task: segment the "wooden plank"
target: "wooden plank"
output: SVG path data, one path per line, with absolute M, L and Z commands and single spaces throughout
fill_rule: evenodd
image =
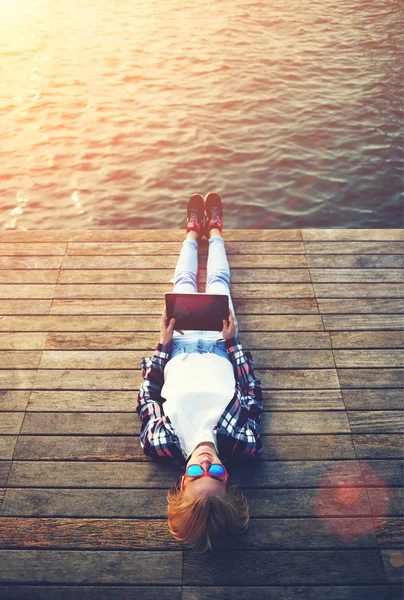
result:
M 180 543 L 175 540 L 168 530 L 166 519 L 135 519 L 65 518 L 0 517 L 0 548 L 18 549 L 27 548 L 47 549 L 128 550 L 144 549 L 163 550 L 173 550 L 182 549 Z M 333 548 L 376 548 L 378 544 L 371 517 L 359 517 L 353 518 L 327 519 L 327 528 L 316 518 L 278 518 L 251 520 L 247 532 L 236 538 L 225 541 L 221 545 L 224 550 L 295 550 Z M 389 523 L 389 536 L 379 528 L 379 539 L 385 540 L 384 545 L 393 538 L 396 545 L 398 536 L 393 536 L 394 523 L 397 528 L 397 520 L 386 520 L 385 529 Z
M 110 369 L 114 368 L 125 369 L 132 369 L 140 364 L 141 359 L 144 355 L 144 351 L 123 351 L 119 350 L 103 351 L 60 351 L 44 350 L 40 363 L 40 369 L 92 369 L 99 368 Z M 334 362 L 332 350 L 308 350 L 304 352 L 292 350 L 256 350 L 254 354 L 254 368 L 265 368 L 303 369 L 312 368 L 334 368 Z M 3 368 L 20 368 L 37 367 L 41 353 L 37 354 L 37 362 L 30 353 L 12 352 L 6 353 L 0 352 L 0 363 L 3 359 Z M 403 362 L 401 352 L 397 351 L 400 355 L 393 360 Z M 395 364 L 386 366 L 397 366 Z
M 13 461 L 7 487 L 54 488 L 130 488 L 167 489 L 181 473 L 179 467 L 151 462 L 111 462 L 101 463 L 97 462 L 33 461 Z M 350 460 L 341 460 L 337 461 L 289 461 L 286 466 L 282 461 L 263 461 L 253 469 L 246 463 L 234 465 L 231 474 L 233 482 L 243 488 L 321 488 L 345 486 L 364 487 L 359 462 Z M 394 464 L 386 473 L 395 485 L 399 485 L 398 465 Z M 386 463 L 386 470 L 390 461 L 372 461 Z
M 11 548 L 71 549 L 130 550 L 142 549 L 165 550 L 178 550 L 182 548 L 169 532 L 166 519 L 128 519 L 60 518 L 0 517 L 0 549 Z M 376 537 L 373 542 L 376 546 Z
M 10 333 L 2 334 L 0 331 L 0 350 L 34 350 L 43 348 L 46 340 L 47 334 L 45 333 Z M 0 319 L 1 323 L 4 319 Z
M 8 586 L 6 585 L 0 586 L 0 596 L 12 600 L 51 600 L 78 600 L 124 600 L 163 600 L 182 600 L 181 588 L 177 586 L 165 587 L 161 585 L 156 586 L 152 585 L 145 587 L 120 585 L 116 586 L 110 585 L 106 586 L 90 585 L 92 586 L 78 585 L 71 586 L 65 585 L 31 585 L 15 584 Z M 396 600 L 396 596 L 390 596 L 389 600 Z M 373 600 L 374 595 L 370 594 L 369 600 Z M 379 595 L 378 600 L 384 600 L 384 595 L 382 599 Z M 329 600 L 334 599 L 328 595 Z
M 341 388 L 398 388 L 402 388 L 404 380 L 404 369 L 380 368 L 375 369 L 337 369 L 339 382 L 340 382 Z
M 9 435 L 14 434 L 18 434 L 20 431 L 24 416 L 24 413 L 20 412 L 2 412 L 0 422 L 0 436 L 5 434 Z
M 0 353 L 0 364 L 2 369 L 34 369 L 38 368 L 41 356 L 41 351 L 37 350 L 27 351 L 5 351 L 1 350 Z
M 404 457 L 404 440 L 402 435 L 391 433 L 386 434 L 380 433 L 378 429 L 375 433 L 352 433 L 352 439 L 355 449 L 356 455 L 358 459 L 372 459 L 395 458 Z M 354 426 L 352 431 L 358 431 Z M 350 420 L 351 424 L 355 421 Z
M 111 389 L 132 390 L 139 387 L 142 381 L 140 370 L 135 371 L 118 369 L 112 370 L 93 369 L 89 370 L 69 370 L 39 369 L 35 378 L 35 383 L 31 371 L 0 371 L 0 385 L 2 381 L 7 385 L 3 387 L 16 388 L 28 387 L 28 381 L 33 389 L 71 389 L 75 390 L 92 389 Z M 289 370 L 262 370 L 259 374 L 263 388 L 274 389 L 310 389 L 339 388 L 337 374 L 334 369 L 323 369 L 307 370 L 291 369 Z M 384 375 L 390 382 L 390 376 Z
M 39 256 L 43 255 L 54 256 L 61 256 L 65 254 L 67 249 L 67 243 L 26 243 L 2 242 L 0 245 L 0 256 Z
M 311 268 L 310 273 L 313 283 L 320 283 L 324 282 L 333 283 L 341 282 L 356 283 L 401 283 L 403 280 L 403 269 L 341 269 L 335 268 L 325 269 Z
M 365 313 L 374 314 L 376 313 L 395 314 L 404 312 L 404 300 L 398 299 L 375 299 L 371 298 L 361 299 L 340 299 L 318 299 L 318 304 L 321 314 L 342 314 Z
M 330 332 L 330 337 L 333 349 L 354 348 L 404 348 L 404 334 L 400 331 L 368 331 L 340 331 Z
M 12 462 L 7 460 L 3 460 L 5 461 L 0 461 L 0 486 L 6 486 L 11 468 Z
M 50 285 L 46 284 L 42 285 L 38 284 L 11 284 L 7 285 L 3 285 L 0 289 L 0 298 L 19 298 L 23 299 L 32 298 L 52 298 L 56 287 L 54 284 Z
M 366 349 L 362 349 L 358 350 L 334 350 L 335 365 L 340 368 L 369 367 L 404 367 L 404 354 L 403 350 L 383 349 L 384 350 Z
M 391 330 L 402 330 L 404 327 L 404 320 L 401 315 L 381 314 L 361 314 L 359 315 L 324 315 L 323 318 L 325 329 L 329 331 L 345 329 L 346 330 Z
M 116 489 L 112 490 L 94 489 L 54 489 L 8 488 L 0 514 L 4 516 L 27 516 L 108 517 L 166 518 L 167 504 L 165 495 L 161 490 L 143 489 L 139 490 Z M 318 489 L 245 489 L 244 493 L 248 501 L 251 518 L 260 517 L 311 517 L 314 513 L 318 517 L 371 516 L 370 506 L 365 488 L 355 488 L 356 502 L 345 503 L 336 495 L 335 488 L 323 489 L 319 498 Z M 375 502 L 381 502 L 377 495 L 381 490 L 371 488 L 376 498 Z M 392 489 L 391 494 L 401 490 Z M 387 503 L 383 499 L 383 507 Z
M 49 332 L 60 331 L 90 331 L 94 332 L 123 331 L 130 332 L 133 338 L 133 332 L 144 331 L 150 332 L 148 337 L 156 340 L 154 345 L 158 343 L 159 327 L 159 319 L 155 317 L 145 317 L 113 315 L 106 316 L 98 315 L 91 318 L 87 315 L 61 316 L 47 315 L 39 315 L 34 319 L 30 316 L 15 316 L 11 315 L 0 318 L 0 331 L 16 332 L 29 331 L 45 331 Z M 246 315 L 239 323 L 239 332 L 251 330 L 256 334 L 260 331 L 293 331 L 297 330 L 316 331 L 323 331 L 323 326 L 320 315 Z
M 401 284 L 385 283 L 363 284 L 345 283 L 344 285 L 338 284 L 328 284 L 314 283 L 313 285 L 317 298 L 356 298 L 380 298 L 384 297 L 393 298 L 403 298 L 404 286 Z
M 372 514 L 377 517 L 394 516 L 402 516 L 404 508 L 404 492 L 403 488 L 392 488 L 385 486 L 378 488 L 368 488 L 367 491 L 368 496 L 371 507 Z
M 99 298 L 160 299 L 162 308 L 164 304 L 164 293 L 173 291 L 173 285 L 168 282 L 164 284 L 117 284 L 113 285 L 103 284 L 72 284 L 49 286 L 32 285 L 30 294 L 27 286 L 9 285 L 2 293 L 2 297 L 31 297 L 46 298 L 51 289 L 55 299 L 70 298 L 84 298 L 95 299 Z M 300 284 L 294 283 L 288 284 L 252 283 L 238 284 L 231 284 L 231 293 L 234 298 L 247 296 L 253 298 L 314 298 L 315 295 L 311 284 Z M 205 292 L 204 286 L 198 285 L 198 292 Z
M 152 269 L 171 268 L 173 276 L 175 267 L 177 263 L 179 254 L 170 254 L 158 256 L 148 255 L 142 258 L 137 257 L 135 261 L 132 255 L 113 255 L 95 256 L 66 255 L 63 259 L 61 270 L 74 269 Z M 250 268 L 252 261 L 255 269 L 266 268 L 307 268 L 306 259 L 303 251 L 301 254 L 255 254 L 252 256 L 231 254 L 227 256 L 228 262 L 231 270 L 238 268 Z M 200 267 L 207 264 L 208 253 L 199 249 L 198 258 Z
M 383 460 L 359 461 L 361 473 L 361 479 L 366 486 L 367 487 L 375 487 L 379 488 L 384 487 L 387 489 L 390 487 L 403 487 L 403 472 L 404 462 L 401 460 Z
M 126 230 L 120 229 L 100 230 L 46 230 L 10 231 L 4 230 L 0 232 L 0 242 L 29 242 L 33 243 L 56 242 L 95 242 L 154 241 L 158 242 L 163 239 L 167 241 L 184 241 L 186 234 L 184 229 L 144 229 Z M 224 240 L 243 241 L 247 240 L 256 241 L 268 241 L 272 240 L 285 241 L 297 241 L 302 240 L 301 229 L 230 229 L 226 228 L 223 232 Z M 207 239 L 202 241 L 207 244 Z
M 67 255 L 118 255 L 147 256 L 151 255 L 158 256 L 172 254 L 179 255 L 182 245 L 182 241 L 174 242 L 162 242 L 160 236 L 160 240 L 139 242 L 115 242 L 95 243 L 91 242 L 87 243 L 71 242 L 67 243 Z M 257 241 L 256 238 L 252 241 L 238 240 L 225 240 L 226 254 L 231 255 L 238 254 L 248 255 L 277 254 L 305 254 L 305 250 L 302 242 L 276 241 Z M 390 244 L 386 243 L 386 253 L 391 254 L 400 253 L 398 249 L 395 253 L 391 251 Z M 205 247 L 207 252 L 208 244 L 205 240 Z M 4 248 L 8 245 L 3 243 L 0 247 Z M 15 244 L 16 248 L 23 244 Z M 381 249 L 375 252 L 378 253 L 383 251 Z M 387 253 L 387 246 L 390 248 Z
M 404 528 L 404 521 L 402 518 L 394 517 L 387 517 L 383 518 L 374 518 L 373 520 L 378 544 L 382 547 L 391 548 L 396 547 L 402 549 Z
M 165 284 L 172 281 L 174 275 L 172 269 L 135 269 L 110 269 L 62 270 L 58 283 L 62 285 L 85 284 L 109 284 L 113 283 L 122 284 Z M 231 270 L 231 278 L 232 284 L 248 283 L 252 281 L 256 283 L 311 283 L 310 273 L 307 268 L 293 269 L 279 269 L 262 268 L 253 270 L 240 268 Z M 207 274 L 206 269 L 200 267 L 198 273 L 198 283 L 206 287 Z M 398 281 L 393 276 L 390 281 Z
M 52 299 L 42 300 L 35 299 L 33 300 L 18 300 L 20 299 L 4 300 L 0 299 L 0 315 L 21 314 L 30 315 L 45 314 L 49 314 L 52 303 Z
M 353 389 L 349 390 L 343 390 L 344 402 L 347 410 L 389 410 L 402 409 L 403 407 L 402 396 L 402 390 L 398 389 Z
M 338 585 L 368 584 L 372 583 L 379 584 L 385 583 L 385 576 L 379 550 L 358 550 L 293 551 L 267 550 L 260 551 L 258 564 L 256 552 L 240 550 L 223 552 L 215 551 L 208 557 L 191 552 L 184 552 L 183 573 L 183 585 L 264 585 L 268 583 L 268 573 L 271 573 L 271 585 L 332 584 Z M 237 563 L 237 570 L 233 567 Z
M 289 390 L 270 390 L 267 395 L 269 407 L 273 410 L 289 411 L 322 410 L 345 410 L 345 408 L 340 390 L 326 389 L 327 390 L 315 389 L 307 390 L 294 390 L 292 395 Z
M 158 342 L 158 334 L 136 332 L 136 337 L 131 334 L 109 332 L 107 333 L 49 333 L 46 338 L 45 349 L 111 349 L 142 349 L 152 355 Z M 324 332 L 309 332 L 295 331 L 293 332 L 244 332 L 241 337 L 243 346 L 246 350 L 269 349 L 330 349 L 331 345 L 329 334 Z
M 404 433 L 404 410 L 388 411 L 383 410 L 369 411 L 357 411 L 348 411 L 348 419 L 353 433 Z
M 182 551 L 138 551 L 128 552 L 123 550 L 117 551 L 49 550 L 16 550 L 12 551 L 0 550 L 0 581 L 9 583 L 17 582 L 56 583 L 62 582 L 75 583 L 95 583 L 170 584 L 177 585 L 181 584 Z
M 149 461 L 141 449 L 138 432 L 130 436 L 120 436 L 116 434 L 109 436 L 88 435 L 84 436 L 48 435 L 20 435 L 14 454 L 14 460 L 58 460 L 115 461 L 134 460 L 142 462 Z M 354 459 L 355 455 L 352 441 L 349 435 L 308 435 L 266 435 L 261 430 L 263 447 L 262 460 L 315 460 L 328 460 L 334 458 Z M 136 431 L 141 430 L 139 425 Z
M 402 583 L 404 579 L 404 561 L 402 552 L 394 549 L 381 549 L 381 554 L 383 561 L 384 567 L 386 574 L 388 583 L 396 583 L 400 585 L 402 591 Z
M 307 255 L 312 254 L 404 254 L 404 244 L 397 242 L 375 241 L 362 241 L 358 242 L 354 241 L 336 241 L 332 242 L 304 242 L 305 249 Z
M 0 390 L 0 411 L 23 411 L 26 409 L 31 391 L 29 390 L 18 391 L 14 390 Z
M 350 254 L 352 255 L 332 254 L 316 255 L 307 255 L 306 258 L 309 268 L 331 268 L 368 269 L 377 268 L 381 269 L 386 268 L 404 268 L 404 256 L 396 254 L 389 255 L 387 254 Z
M 111 299 L 53 299 L 50 314 L 157 314 L 161 316 L 162 310 L 162 299 L 121 299 L 117 300 Z M 250 299 L 234 298 L 233 301 L 235 313 L 238 317 L 243 314 L 318 314 L 317 301 L 313 298 L 284 298 L 280 299 L 254 298 Z M 38 300 L 20 302 L 30 302 L 29 306 L 35 306 Z M 12 306 L 19 301 L 3 301 L 8 302 Z M 22 315 L 24 311 L 19 311 Z M 388 302 L 395 302 L 390 300 Z
M 36 374 L 36 370 L 24 370 L 20 369 L 18 370 L 0 370 L 0 388 L 7 389 L 32 389 L 34 382 Z
M 0 461 L 6 460 L 10 460 L 13 458 L 13 454 L 16 444 L 18 437 L 16 436 L 6 435 L 8 436 L 0 436 Z M 1 504 L 1 497 L 0 499 L 0 506 Z
M 382 241 L 404 241 L 404 233 L 402 229 L 364 229 L 302 229 L 301 232 L 304 241 L 353 241 L 357 240 Z
M 255 600 L 260 597 L 266 600 L 295 600 L 299 597 L 312 600 L 347 600 L 402 600 L 402 591 L 398 585 L 348 586 L 305 586 L 299 585 L 298 589 L 293 586 L 255 586 L 217 586 L 187 586 L 183 588 L 182 600 Z M 44 600 L 54 600 L 53 597 L 44 596 Z M 69 595 L 65 600 L 71 600 Z M 121 596 L 116 599 L 121 600 Z
M 17 283 L 24 284 L 53 284 L 57 282 L 59 271 L 57 270 L 40 270 L 0 270 L 0 284 L 7 284 Z
M 62 262 L 62 256 L 23 256 L 19 257 L 9 256 L 0 256 L 0 269 L 18 270 L 21 269 L 32 271 L 36 270 L 53 269 L 60 269 Z

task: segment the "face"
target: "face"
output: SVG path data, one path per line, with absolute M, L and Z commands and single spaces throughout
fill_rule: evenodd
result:
M 191 499 L 196 499 L 206 494 L 220 496 L 225 496 L 226 492 L 227 484 L 225 477 L 221 480 L 208 476 L 204 476 L 199 478 L 182 478 L 184 482 L 184 495 Z M 213 444 L 202 443 L 196 447 L 187 464 L 198 464 L 206 470 L 213 464 L 222 464 L 214 448 Z

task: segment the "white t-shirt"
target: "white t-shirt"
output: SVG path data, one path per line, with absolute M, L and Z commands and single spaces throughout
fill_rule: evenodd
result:
M 217 424 L 224 410 L 234 395 L 236 383 L 232 364 L 230 360 L 212 353 L 206 353 L 192 352 L 179 354 L 167 362 L 164 371 L 164 384 L 161 391 L 161 396 L 166 399 L 164 405 L 164 412 L 170 419 L 187 459 L 200 442 L 209 441 L 214 443 L 218 452 L 217 444 L 213 429 Z

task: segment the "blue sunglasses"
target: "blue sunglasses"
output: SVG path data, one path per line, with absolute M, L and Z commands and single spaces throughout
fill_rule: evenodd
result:
M 182 489 L 184 489 L 185 478 L 189 477 L 193 478 L 197 478 L 205 476 L 210 476 L 216 478 L 225 476 L 226 481 L 229 476 L 225 468 L 222 464 L 212 464 L 207 471 L 198 464 L 192 464 L 187 467 L 182 484 Z

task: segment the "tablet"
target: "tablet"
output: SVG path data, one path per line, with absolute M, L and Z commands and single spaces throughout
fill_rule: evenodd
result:
M 227 294 L 191 293 L 177 293 L 171 292 L 165 294 L 165 298 L 167 313 L 167 326 L 171 318 L 176 318 L 174 330 L 202 330 L 217 331 L 221 332 L 223 329 L 223 319 L 229 320 L 229 300 Z

